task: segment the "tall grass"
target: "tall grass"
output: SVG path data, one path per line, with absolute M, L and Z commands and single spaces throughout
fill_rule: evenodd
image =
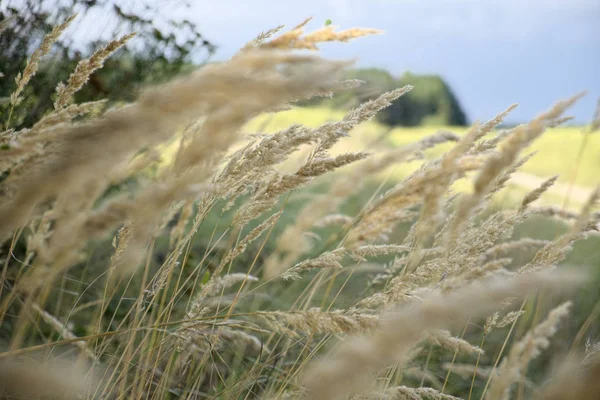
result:
M 530 156 L 527 149 L 548 127 L 556 126 L 580 95 L 558 102 L 526 124 L 507 130 L 495 130 L 514 105 L 485 122 L 476 123 L 463 135 L 442 131 L 392 150 L 375 141 L 362 151 L 335 152 L 356 127 L 412 89 L 407 85 L 349 111 L 338 120 L 312 127 L 296 124 L 272 134 L 242 132 L 255 117 L 292 108 L 295 102 L 356 86 L 359 82 L 337 80 L 350 61 L 330 61 L 302 51 L 317 51 L 319 43 L 349 40 L 379 32 L 371 29 L 336 30 L 330 26 L 306 34 L 307 20 L 283 34 L 280 27 L 261 34 L 225 63 L 202 67 L 190 75 L 158 87 L 147 88 L 136 103 L 115 107 L 103 102 L 72 104 L 72 98 L 102 61 L 131 38 L 131 34 L 110 43 L 77 66 L 67 83 L 57 86 L 55 110 L 31 127 L 12 126 L 10 113 L 4 117 L 6 130 L 1 133 L 0 233 L 4 242 L 0 297 L 0 390 L 8 396 L 34 397 L 47 394 L 67 398 L 261 398 L 352 399 L 562 398 L 565 388 L 553 383 L 568 380 L 578 398 L 599 398 L 600 388 L 591 371 L 598 371 L 597 345 L 563 351 L 550 342 L 568 320 L 575 303 L 558 303 L 589 277 L 579 268 L 558 267 L 576 242 L 596 232 L 600 216 L 594 209 L 600 193 L 597 188 L 578 214 L 534 205 L 557 178 L 552 178 L 525 196 L 516 208 L 495 209 L 491 203 Z M 424 159 L 424 152 L 446 142 L 450 150 L 426 161 L 403 181 L 372 187 L 372 179 L 404 163 Z M 567 223 L 569 228 L 552 239 L 516 237 L 515 232 L 532 219 L 549 215 Z M 46 38 L 17 81 L 10 108 L 19 107 L 18 96 L 70 18 Z M 569 369 L 537 368 L 531 377 L 527 366 L 546 349 L 557 360 L 569 359 Z M 553 308 L 541 322 L 521 324 L 540 290 L 553 300 L 535 308 L 541 313 Z M 165 167 L 159 150 L 174 142 L 176 149 Z M 457 181 L 468 181 L 472 190 L 457 196 L 452 190 Z

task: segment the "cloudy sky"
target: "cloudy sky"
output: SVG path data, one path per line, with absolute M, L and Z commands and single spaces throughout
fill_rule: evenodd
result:
M 488 118 L 516 101 L 521 105 L 511 116 L 510 122 L 522 122 L 545 110 L 555 101 L 587 89 L 589 95 L 572 110 L 578 122 L 586 122 L 590 119 L 600 92 L 600 0 L 300 0 L 188 0 L 192 8 L 178 7 L 182 0 L 156 1 L 164 16 L 183 16 L 197 23 L 205 36 L 219 46 L 215 59 L 226 59 L 257 33 L 280 24 L 292 26 L 309 16 L 315 17 L 309 28 L 318 28 L 328 19 L 341 28 L 357 27 L 374 27 L 385 31 L 384 35 L 362 38 L 348 44 L 323 45 L 323 56 L 338 58 L 358 58 L 358 66 L 383 67 L 397 76 L 407 70 L 417 73 L 436 73 L 442 75 L 454 90 L 471 120 Z M 131 0 L 146 3 L 156 3 L 152 0 Z

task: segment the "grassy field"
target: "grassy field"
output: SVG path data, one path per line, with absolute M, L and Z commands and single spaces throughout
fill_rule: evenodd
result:
M 555 175 L 560 175 L 559 182 L 568 183 L 578 160 L 580 165 L 574 184 L 587 187 L 593 187 L 600 183 L 598 172 L 600 168 L 600 135 L 591 135 L 588 140 L 582 157 L 578 158 L 585 131 L 580 127 L 559 127 L 549 129 L 527 149 L 538 153 L 522 167 L 520 171 L 544 178 Z M 295 123 L 300 123 L 307 126 L 314 127 L 343 118 L 344 112 L 327 108 L 298 108 L 288 111 L 260 116 L 247 125 L 247 131 L 252 132 L 273 132 L 284 129 Z M 355 137 L 356 141 L 349 148 L 363 146 L 381 135 L 385 135 L 385 143 L 389 146 L 399 146 L 412 143 L 427 135 L 440 130 L 450 131 L 460 135 L 464 134 L 468 128 L 460 127 L 440 127 L 432 126 L 409 128 L 403 127 L 391 129 L 380 125 L 375 122 L 367 122 L 354 129 L 351 134 Z M 429 152 L 432 158 L 438 156 L 449 149 L 452 145 L 446 144 L 437 147 Z
M 367 121 L 407 92 L 401 87 L 357 108 L 347 117 L 321 109 L 265 114 L 294 99 L 309 98 L 337 85 L 339 62 L 304 57 L 294 50 L 314 48 L 316 44 L 372 34 L 372 30 L 335 31 L 333 26 L 305 36 L 302 25 L 281 36 L 251 43 L 227 63 L 211 65 L 161 87 L 148 88 L 134 104 L 93 113 L 98 104 L 72 104 L 72 97 L 93 72 L 87 59 L 58 90 L 63 99 L 32 129 L 10 125 L 10 115 L 1 136 L 0 227 L 2 263 L 0 294 L 0 395 L 23 398 L 173 399 L 283 399 L 309 400 L 454 399 L 560 398 L 568 384 L 569 397 L 582 399 L 593 390 L 600 396 L 597 375 L 600 363 L 599 235 L 598 190 L 588 192 L 571 211 L 540 206 L 560 203 L 562 197 L 551 193 L 552 181 L 516 189 L 506 184 L 534 138 L 579 99 L 574 96 L 537 117 L 527 131 L 511 130 L 505 143 L 490 145 L 477 135 L 493 134 L 494 123 L 470 133 L 440 134 L 436 128 L 391 130 Z M 568 173 L 575 163 L 580 135 L 576 130 L 553 130 L 532 146 L 541 153 L 524 166 L 524 173 L 540 177 Z M 577 180 L 580 189 L 595 185 L 597 138 L 590 138 Z M 17 78 L 11 108 L 38 66 L 35 58 Z M 91 64 L 98 66 L 111 52 L 103 48 Z M 49 36 L 46 50 L 68 23 Z M 553 369 L 552 363 L 568 364 L 569 369 Z

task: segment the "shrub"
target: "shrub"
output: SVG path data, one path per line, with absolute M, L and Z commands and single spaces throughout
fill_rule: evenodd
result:
M 467 118 L 456 97 L 448 85 L 441 77 L 434 75 L 418 75 L 407 72 L 398 79 L 394 78 L 388 71 L 376 68 L 350 69 L 343 75 L 347 79 L 355 79 L 366 83 L 329 98 L 313 98 L 302 103 L 308 105 L 324 105 L 335 108 L 343 108 L 354 107 L 366 101 L 371 100 L 384 93 L 397 87 L 408 85 L 414 86 L 413 90 L 409 93 L 392 102 L 391 106 L 381 111 L 378 116 L 379 121 L 390 126 L 448 125 L 453 126 L 467 126 Z

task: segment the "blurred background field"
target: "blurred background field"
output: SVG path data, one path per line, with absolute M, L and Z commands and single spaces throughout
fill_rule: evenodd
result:
M 578 157 L 587 126 L 567 126 L 551 128 L 530 147 L 530 151 L 539 153 L 522 167 L 521 172 L 527 173 L 539 178 L 545 178 L 555 175 L 559 175 L 559 182 L 568 183 L 576 165 L 580 164 L 574 183 L 589 189 L 598 183 L 600 167 L 600 135 L 591 135 L 581 158 Z M 438 131 L 447 131 L 462 135 L 467 131 L 468 127 L 454 126 L 440 126 L 430 125 L 414 127 L 390 127 L 374 122 L 367 122 L 356 129 L 350 134 L 364 145 L 381 138 L 380 146 L 394 147 L 409 144 Z M 340 120 L 345 112 L 324 108 L 302 108 L 260 116 L 247 125 L 248 132 L 275 132 L 286 128 L 293 124 L 301 124 L 312 127 L 316 127 L 325 123 Z M 452 144 L 445 144 L 437 147 L 429 152 L 433 156 L 439 156 L 450 148 Z

